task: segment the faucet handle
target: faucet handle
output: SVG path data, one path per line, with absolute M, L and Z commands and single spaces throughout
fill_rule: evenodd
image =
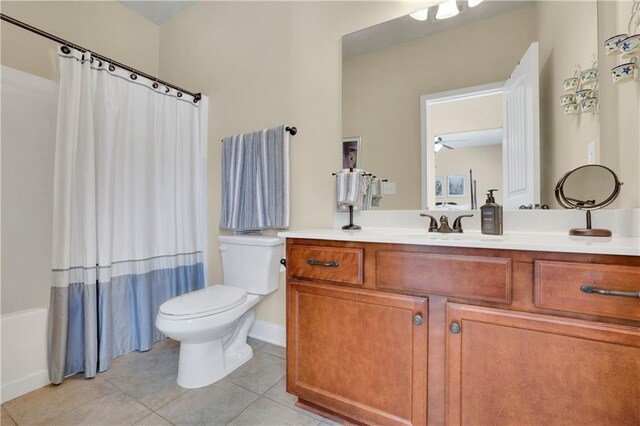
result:
M 430 218 L 430 223 L 428 229 L 429 232 L 436 232 L 438 229 L 438 224 L 436 218 L 428 214 L 422 213 L 420 213 L 420 216 Z
M 471 217 L 475 216 L 472 214 L 468 214 L 470 215 L 462 215 L 457 217 L 454 222 L 452 232 L 457 233 L 463 233 L 462 224 L 462 218 L 467 217 Z

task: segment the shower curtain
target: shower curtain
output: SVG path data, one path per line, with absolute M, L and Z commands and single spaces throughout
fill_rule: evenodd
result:
M 52 383 L 61 383 L 65 377 L 82 371 L 87 378 L 109 368 L 114 358 L 134 350 L 146 350 L 163 337 L 154 325 L 159 306 L 168 299 L 180 294 L 201 288 L 205 285 L 206 233 L 206 152 L 208 99 L 204 97 L 196 103 L 192 97 L 122 69 L 63 45 L 59 51 L 61 72 L 55 157 L 54 192 L 53 267 L 49 327 L 49 372 Z

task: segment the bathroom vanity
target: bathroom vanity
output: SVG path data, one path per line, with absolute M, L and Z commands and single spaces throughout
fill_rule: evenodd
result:
M 610 245 L 561 235 L 485 238 L 479 234 L 451 239 L 389 232 L 322 230 L 285 233 L 287 246 L 287 391 L 297 396 L 301 406 L 362 424 L 453 424 L 640 424 L 640 246 L 637 238 L 615 240 Z M 610 290 L 619 291 L 618 295 L 599 294 Z

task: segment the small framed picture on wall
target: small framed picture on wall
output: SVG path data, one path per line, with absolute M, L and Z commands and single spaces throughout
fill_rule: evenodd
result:
M 342 158 L 342 168 L 347 169 L 352 169 L 361 168 L 361 137 L 343 137 Z
M 447 178 L 448 194 L 447 192 L 448 197 L 465 197 L 465 175 L 449 175 Z
M 435 196 L 438 198 L 442 198 L 443 196 L 444 182 L 444 176 L 436 176 L 435 181 Z

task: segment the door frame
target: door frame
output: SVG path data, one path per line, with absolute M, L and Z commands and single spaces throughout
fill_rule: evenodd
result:
M 430 167 L 434 152 L 434 140 L 428 140 L 429 112 L 429 107 L 437 104 L 498 94 L 502 94 L 506 81 L 501 81 L 492 83 L 423 95 L 420 98 L 421 134 L 421 209 L 426 210 L 435 208 L 435 188 L 428 184 L 430 178 L 435 179 L 435 176 L 431 176 Z

